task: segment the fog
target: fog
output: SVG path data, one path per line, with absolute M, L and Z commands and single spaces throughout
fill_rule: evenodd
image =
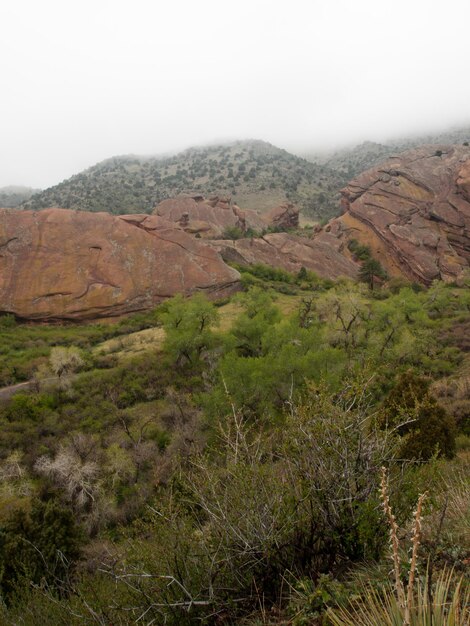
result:
M 0 4 L 0 185 L 21 184 L 45 188 L 105 158 L 118 154 L 156 154 L 176 151 L 190 146 L 235 139 L 259 138 L 294 151 L 313 151 L 368 140 L 381 140 L 470 122 L 470 97 L 468 31 L 470 4 L 467 0 L 398 0 L 383 2 L 376 0 L 239 0 L 230 3 L 219 0 L 77 0 L 17 0 Z

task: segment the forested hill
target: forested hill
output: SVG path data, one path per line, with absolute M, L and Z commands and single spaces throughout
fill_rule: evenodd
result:
M 312 163 L 263 141 L 240 141 L 231 144 L 189 149 L 171 157 L 120 156 L 103 161 L 63 182 L 37 194 L 24 204 L 25 208 L 39 209 L 53 206 L 91 211 L 106 211 L 118 214 L 149 212 L 161 200 L 183 193 L 209 195 L 230 195 L 242 208 L 267 210 L 287 199 L 298 204 L 304 214 L 317 218 L 329 218 L 338 211 L 338 192 L 342 184 L 342 179 L 326 165 Z

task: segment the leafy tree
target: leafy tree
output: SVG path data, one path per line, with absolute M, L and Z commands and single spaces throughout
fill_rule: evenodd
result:
M 79 349 L 75 347 L 53 347 L 50 354 L 49 361 L 53 373 L 61 380 L 63 376 L 68 374 L 76 370 L 82 366 L 84 362 Z
M 211 328 L 219 322 L 219 317 L 216 307 L 201 294 L 197 294 L 190 299 L 186 299 L 179 294 L 166 302 L 160 309 L 159 316 L 166 332 L 166 337 L 164 348 L 178 366 L 187 363 L 193 365 L 199 361 L 204 353 L 216 346 L 218 339 Z
M 259 356 L 263 353 L 262 342 L 263 336 L 270 326 L 276 323 L 280 320 L 280 311 L 273 303 L 273 298 L 269 293 L 257 287 L 251 287 L 247 294 L 242 294 L 238 297 L 238 301 L 242 306 L 244 311 L 236 320 L 232 328 L 232 333 L 236 340 L 236 348 L 239 354 L 246 356 Z

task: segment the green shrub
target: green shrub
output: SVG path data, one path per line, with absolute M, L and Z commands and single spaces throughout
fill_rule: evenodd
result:
M 9 599 L 18 591 L 18 586 L 31 583 L 40 584 L 43 580 L 51 587 L 61 591 L 66 589 L 71 570 L 79 557 L 83 536 L 75 521 L 73 513 L 54 500 L 43 502 L 36 500 L 29 514 L 19 509 L 0 527 L 0 587 L 4 598 Z
M 393 428 L 403 437 L 401 452 L 404 458 L 428 460 L 436 454 L 452 458 L 455 454 L 455 440 L 456 432 L 455 423 L 445 410 L 429 392 L 429 381 L 417 375 L 410 370 L 401 375 L 384 402 L 381 423 L 382 427 Z

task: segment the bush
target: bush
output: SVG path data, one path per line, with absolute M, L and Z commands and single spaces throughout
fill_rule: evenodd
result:
M 389 460 L 391 452 L 380 432 L 367 428 L 367 405 L 353 387 L 346 385 L 347 391 L 332 399 L 321 389 L 312 389 L 306 402 L 296 407 L 283 426 L 270 435 L 256 434 L 240 415 L 235 414 L 220 424 L 219 445 L 209 454 L 195 458 L 190 468 L 175 478 L 170 498 L 165 505 L 160 499 L 157 510 L 143 529 L 146 539 L 135 543 L 119 570 L 109 570 L 116 581 L 118 595 L 127 574 L 147 573 L 139 581 L 134 598 L 135 618 L 145 611 L 146 617 L 175 624 L 207 619 L 213 614 L 223 613 L 235 623 L 240 615 L 255 608 L 261 595 L 266 605 L 277 601 L 285 576 L 318 578 L 320 574 L 335 573 L 349 562 L 376 557 L 381 551 L 386 538 L 378 501 L 379 466 Z M 324 589 L 312 602 L 314 610 L 325 602 L 324 595 L 328 590 L 325 582 Z M 151 600 L 159 597 L 158 607 Z
M 390 392 L 383 405 L 384 410 L 381 419 L 382 427 L 395 429 L 403 438 L 401 453 L 404 458 L 413 459 L 428 460 L 436 454 L 452 458 L 455 454 L 455 441 L 456 431 L 455 424 L 452 419 L 429 392 L 429 381 L 416 375 L 411 370 L 400 376 L 395 386 Z
M 232 226 L 227 228 L 226 228 L 222 234 L 222 239 L 236 240 L 244 238 L 246 236 L 243 230 L 236 226 Z
M 437 580 L 431 598 L 429 594 L 430 583 L 426 577 L 424 582 L 418 581 L 416 589 L 413 594 L 410 612 L 407 617 L 406 611 L 397 598 L 395 589 L 390 585 L 385 586 L 382 590 L 377 590 L 367 585 L 363 590 L 360 598 L 353 600 L 348 608 L 339 608 L 328 611 L 327 618 L 333 626 L 395 626 L 406 624 L 411 624 L 415 626 L 468 626 L 470 618 L 470 588 L 463 579 L 455 583 L 452 572 L 443 572 Z
M 357 261 L 358 260 L 365 261 L 371 258 L 371 251 L 369 246 L 360 243 L 355 239 L 351 239 L 348 243 L 348 247 L 349 251 L 351 251 Z
M 79 557 L 81 544 L 83 537 L 81 531 L 75 522 L 73 513 L 54 500 L 43 502 L 38 500 L 34 502 L 30 515 L 21 510 L 16 511 L 0 529 L 0 587 L 4 598 L 8 599 L 18 592 L 18 586 L 31 583 L 40 584 L 43 580 L 51 587 L 62 591 L 66 588 L 71 570 Z

